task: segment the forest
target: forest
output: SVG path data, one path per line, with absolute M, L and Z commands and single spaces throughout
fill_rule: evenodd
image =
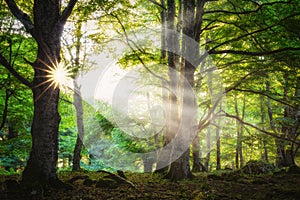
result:
M 295 200 L 300 199 L 300 0 L 68 0 L 0 0 L 0 199 L 202 199 L 266 199 Z

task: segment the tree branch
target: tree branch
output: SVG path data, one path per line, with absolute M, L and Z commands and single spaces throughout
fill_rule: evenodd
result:
M 257 30 L 249 33 L 244 34 L 238 37 L 234 38 L 230 40 L 228 40 L 222 43 L 217 45 L 210 50 L 210 51 L 214 51 L 215 49 L 219 47 L 227 44 L 234 41 L 237 41 L 243 38 L 254 35 L 255 34 L 262 32 L 271 28 L 275 26 L 274 24 L 273 26 L 269 26 L 262 29 Z
M 165 6 L 164 6 L 158 2 L 154 0 L 149 0 L 149 1 L 158 6 L 165 10 L 167 10 Z
M 251 52 L 239 50 L 221 50 L 217 51 L 213 49 L 212 49 L 207 52 L 210 54 L 226 54 L 224 53 L 231 54 L 245 55 L 250 56 L 261 56 L 274 54 L 279 53 L 286 51 L 299 51 L 300 49 L 300 47 L 285 47 L 287 48 L 283 48 L 275 50 L 270 51 L 258 52 Z
M 21 10 L 20 9 L 16 4 L 14 0 L 5 0 L 5 1 L 9 8 L 11 12 L 24 26 L 27 32 L 31 34 L 33 37 L 35 36 L 34 25 L 31 20 L 29 16 Z
M 275 133 L 269 132 L 260 128 L 256 126 L 254 126 L 254 125 L 244 121 L 238 117 L 234 115 L 229 114 L 225 112 L 224 112 L 226 117 L 234 118 L 235 119 L 242 124 L 245 125 L 249 126 L 259 131 L 275 138 L 288 141 L 298 145 L 300 145 L 300 143 L 298 141 L 288 138 L 284 138 L 281 136 Z
M 201 34 L 203 30 L 201 29 L 203 21 L 204 9 L 205 1 L 199 0 L 197 0 L 196 11 L 195 22 L 196 20 L 194 29 L 195 36 L 194 36 L 195 38 L 195 42 L 196 40 L 199 44 L 200 38 L 200 34 Z
M 239 86 L 250 76 L 258 71 L 259 70 L 255 70 L 247 74 L 238 80 L 235 84 L 235 85 L 232 86 L 226 89 L 225 92 L 226 94 L 233 90 L 234 90 Z
M 231 39 L 226 41 L 222 43 L 217 45 L 218 46 L 213 47 L 211 51 L 213 51 L 217 48 L 221 46 L 229 43 L 235 41 L 237 41 L 245 37 L 251 36 L 255 41 L 254 33 L 255 34 L 265 31 L 269 29 L 272 30 L 272 28 L 276 26 L 280 26 L 280 22 L 278 25 L 278 23 L 271 25 L 268 26 L 261 29 L 256 30 L 251 32 L 248 32 L 244 27 L 240 25 L 235 22 L 230 22 L 217 19 L 219 20 L 217 20 L 203 19 L 209 22 L 209 25 L 206 27 L 205 28 L 206 30 L 210 30 L 213 28 L 219 27 L 218 26 L 208 27 L 214 24 L 214 22 L 219 23 L 221 23 L 234 26 L 235 27 L 236 27 L 244 32 L 246 32 L 246 34 L 239 36 L 236 38 Z M 280 20 L 283 22 L 288 19 L 297 16 L 299 16 L 300 14 L 299 12 L 296 12 Z M 202 45 L 205 45 L 209 43 L 211 43 L 211 41 L 205 43 Z M 257 42 L 260 47 L 262 46 Z M 216 40 L 219 40 L 223 38 L 220 38 Z M 214 41 L 216 41 L 215 39 Z
M 74 105 L 74 102 L 72 102 L 67 99 L 61 97 L 59 98 L 62 102 L 63 101 L 69 104 Z
M 111 16 L 115 17 L 122 28 L 122 30 L 124 34 L 126 42 L 125 42 L 132 51 L 134 54 L 137 50 L 138 51 L 142 53 L 146 53 L 143 51 L 142 51 L 140 47 L 134 41 L 130 39 L 125 28 L 125 27 L 120 19 L 117 15 L 113 15 Z M 147 67 L 142 58 L 138 55 L 136 55 L 138 59 L 144 68 L 152 75 L 157 78 L 161 80 L 165 83 L 169 82 L 164 78 L 163 77 L 156 74 L 150 69 Z M 131 44 L 132 42 L 133 46 Z
M 210 29 L 214 28 L 219 26 L 208 27 L 217 21 L 217 19 L 214 20 L 210 21 L 205 27 L 200 30 L 200 34 L 201 33 L 205 30 L 212 30 Z
M 71 14 L 74 7 L 78 0 L 70 0 L 68 3 L 67 7 L 65 8 L 60 17 L 60 20 L 59 21 L 63 24 L 65 23 Z
M 243 11 L 239 12 L 224 10 L 213 10 L 205 11 L 204 15 L 205 14 L 209 14 L 218 13 L 227 14 L 240 15 L 244 15 L 258 12 L 259 11 L 264 7 L 267 6 L 271 6 L 275 4 L 288 4 L 292 2 L 291 0 L 290 1 L 286 2 L 288 1 L 280 1 L 268 3 L 266 3 L 259 5 L 257 9 L 253 10 Z
M 25 78 L 18 73 L 7 61 L 0 53 L 0 64 L 4 66 L 10 73 L 22 83 L 27 86 L 30 87 L 32 86 L 32 83 L 30 82 Z
M 257 94 L 258 94 L 268 97 L 268 98 L 273 100 L 277 102 L 290 107 L 294 109 L 296 109 L 296 106 L 293 105 L 282 100 L 278 99 L 275 98 L 270 95 L 265 93 L 262 91 L 257 91 L 249 89 L 244 89 L 234 88 L 232 89 L 236 91 L 243 92 Z

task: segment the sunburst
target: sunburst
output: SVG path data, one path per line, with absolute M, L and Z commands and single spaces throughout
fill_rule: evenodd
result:
M 43 69 L 39 68 L 39 70 L 41 70 L 47 73 L 47 74 L 43 76 L 41 76 L 46 78 L 47 79 L 34 87 L 39 87 L 44 84 L 49 83 L 49 84 L 39 96 L 39 97 L 34 100 L 37 101 L 45 92 L 51 88 L 55 89 L 60 88 L 58 89 L 65 88 L 73 90 L 72 89 L 72 79 L 70 78 L 71 74 L 70 70 L 65 66 L 56 62 L 51 62 L 52 66 L 48 65 L 45 62 L 44 64 L 49 68 L 47 69 Z
M 67 67 L 60 65 L 54 65 L 54 67 L 49 67 L 49 70 L 44 70 L 49 74 L 45 76 L 48 78 L 47 82 L 51 82 L 50 84 L 50 88 L 52 85 L 55 89 L 56 88 L 60 87 L 59 88 L 63 86 L 68 86 L 70 77 L 70 71 Z

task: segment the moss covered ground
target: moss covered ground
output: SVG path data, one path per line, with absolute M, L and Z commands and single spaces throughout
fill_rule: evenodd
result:
M 157 174 L 143 173 L 124 173 L 126 177 L 126 181 L 120 181 L 102 172 L 79 172 L 75 173 L 69 172 L 59 172 L 59 178 L 72 187 L 67 189 L 58 188 L 40 189 L 29 191 L 25 191 L 19 187 L 18 183 L 20 175 L 9 175 L 0 177 L 0 199 L 46 199 L 53 200 L 51 199 L 64 200 L 62 199 L 87 200 L 115 199 L 118 200 L 129 199 L 133 200 L 138 199 L 169 199 L 182 200 L 186 199 L 193 200 L 223 200 L 232 199 L 237 200 L 241 199 L 250 200 L 300 200 L 300 173 L 291 171 L 289 172 L 283 171 L 260 175 L 247 175 L 232 171 L 223 171 L 211 173 L 197 173 L 193 179 L 174 182 L 168 180 Z

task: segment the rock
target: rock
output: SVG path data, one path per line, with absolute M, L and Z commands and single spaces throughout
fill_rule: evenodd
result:
M 276 167 L 272 164 L 267 163 L 263 161 L 256 160 L 252 160 L 248 162 L 247 163 L 242 169 L 242 172 L 246 174 L 265 174 L 271 172 L 273 172 L 275 168 Z

